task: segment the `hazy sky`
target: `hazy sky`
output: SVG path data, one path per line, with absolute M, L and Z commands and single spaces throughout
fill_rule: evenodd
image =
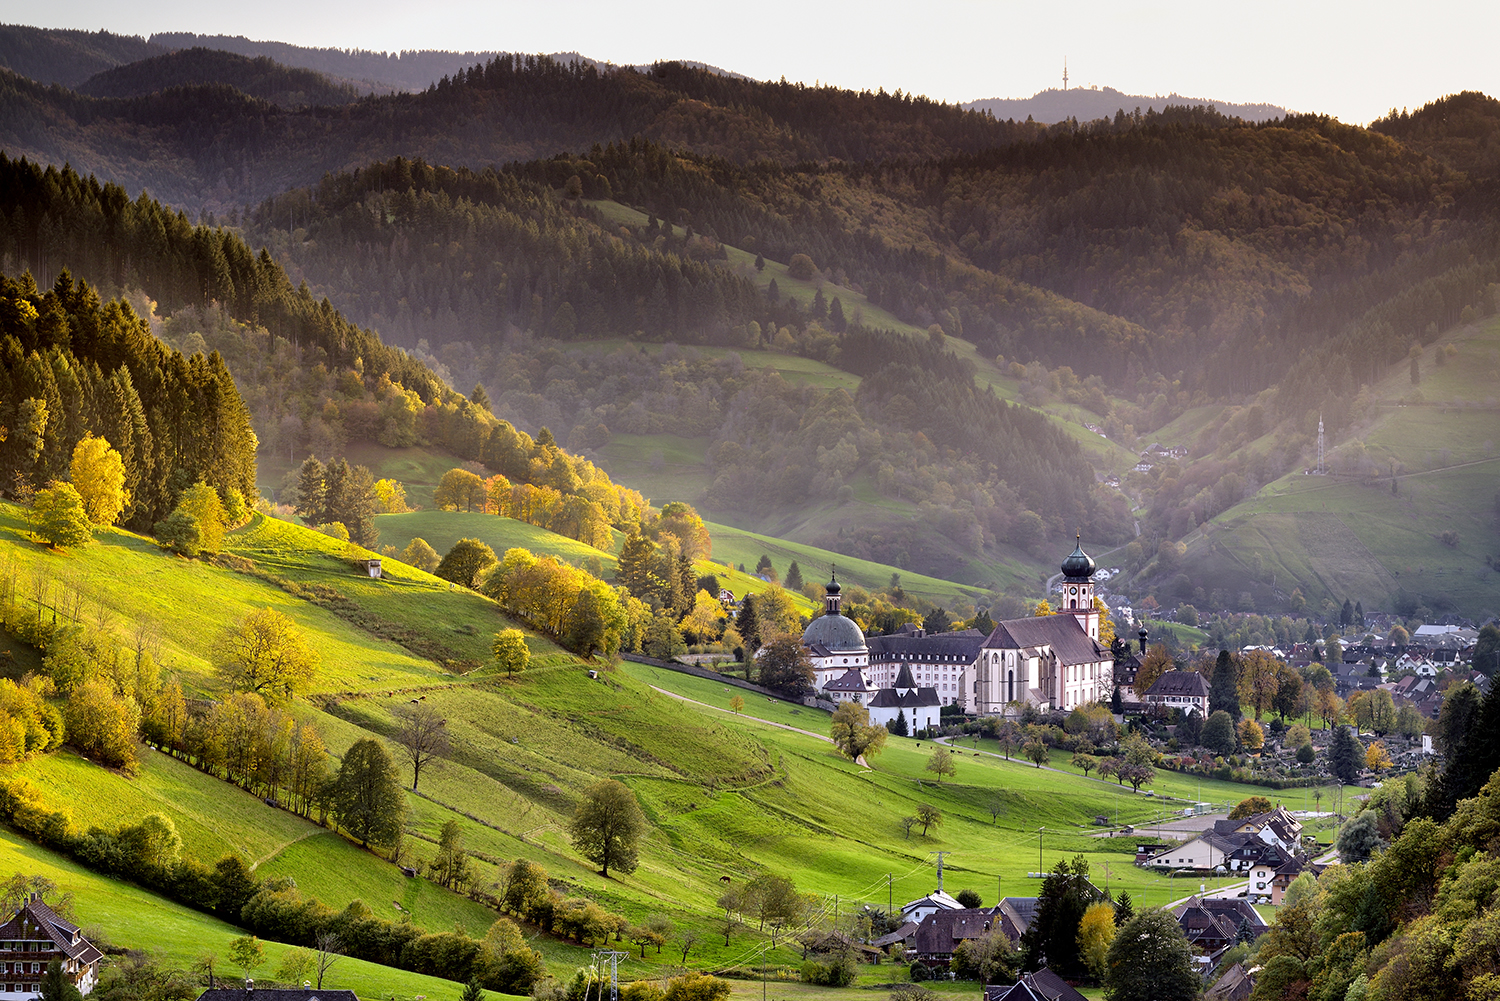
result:
M 1075 0 L 1069 3 L 943 0 L 896 4 L 879 0 L 803 0 L 771 4 L 732 4 L 685 0 L 428 0 L 259 0 L 253 3 L 206 3 L 201 0 L 77 0 L 60 5 L 0 0 L 0 21 L 54 27 L 74 27 L 143 35 L 173 30 L 231 34 L 310 45 L 392 50 L 424 48 L 542 52 L 572 51 L 621 64 L 668 58 L 695 59 L 762 79 L 818 80 L 846 87 L 900 89 L 950 101 L 1026 96 L 1059 84 L 1065 56 L 1073 86 L 1111 86 L 1130 94 L 1179 94 L 1237 102 L 1267 102 L 1363 124 L 1394 107 L 1413 107 L 1460 89 L 1500 94 L 1500 61 L 1492 52 L 1500 25 L 1500 3 L 1490 0 L 1414 3 L 1263 0 L 1253 3 L 1187 3 L 1180 0 Z

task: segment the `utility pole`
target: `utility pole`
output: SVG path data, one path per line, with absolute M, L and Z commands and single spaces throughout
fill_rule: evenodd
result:
M 937 856 L 937 892 L 943 892 L 943 860 L 946 855 L 951 854 L 951 852 L 940 852 L 935 853 Z
M 893 914 L 892 878 L 892 873 L 887 873 L 888 889 L 888 905 L 887 916 L 889 917 Z
M 1045 827 L 1043 826 L 1038 829 L 1038 848 L 1039 856 L 1038 871 L 1039 877 L 1044 871 L 1042 859 L 1042 840 Z

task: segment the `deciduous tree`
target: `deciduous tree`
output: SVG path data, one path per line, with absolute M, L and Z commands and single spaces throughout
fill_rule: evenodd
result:
M 457 541 L 440 562 L 434 572 L 436 576 L 465 587 L 474 587 L 479 573 L 498 562 L 491 546 L 477 539 L 465 538 Z
M 435 758 L 442 758 L 448 754 L 451 746 L 447 721 L 443 714 L 422 700 L 412 704 L 402 705 L 395 712 L 398 724 L 394 739 L 401 748 L 413 768 L 412 790 L 417 791 L 421 770 Z
M 616 780 L 608 779 L 590 786 L 575 811 L 569 828 L 574 846 L 583 856 L 601 867 L 601 875 L 608 878 L 611 866 L 624 873 L 633 872 L 637 866 L 639 842 L 648 827 L 632 790 Z
M 529 664 L 529 652 L 524 633 L 518 629 L 511 628 L 495 633 L 491 649 L 498 668 L 506 671 L 507 677 L 513 677 L 515 673 L 524 672 Z
M 952 776 L 956 774 L 956 767 L 953 752 L 943 745 L 937 745 L 933 753 L 926 763 L 925 769 L 936 774 L 940 783 L 944 776 Z
M 363 845 L 391 845 L 400 834 L 406 813 L 406 803 L 393 760 L 380 742 L 368 738 L 357 741 L 345 755 L 334 783 L 333 798 L 337 822 Z
M 842 702 L 833 713 L 831 727 L 832 738 L 838 749 L 853 761 L 864 755 L 878 753 L 883 747 L 889 732 L 882 726 L 869 724 L 869 711 L 862 705 L 852 702 Z
M 33 503 L 34 529 L 37 538 L 55 548 L 72 548 L 84 545 L 92 540 L 92 528 L 83 500 L 73 485 L 65 482 L 54 482 L 51 486 L 36 492 Z
M 1180 926 L 1168 911 L 1155 909 L 1139 913 L 1119 928 L 1106 956 L 1105 993 L 1106 1001 L 1195 1001 L 1201 994 L 1201 981 L 1195 968 L 1192 951 Z
M 81 498 L 89 519 L 94 525 L 113 525 L 129 502 L 128 494 L 125 488 L 125 470 L 122 456 L 104 439 L 88 434 L 74 447 L 71 464 L 71 479 Z
M 251 612 L 224 632 L 214 647 L 213 662 L 221 677 L 231 690 L 257 693 L 270 704 L 282 702 L 306 690 L 311 684 L 319 663 L 318 656 L 307 643 L 300 629 L 290 617 L 270 607 Z

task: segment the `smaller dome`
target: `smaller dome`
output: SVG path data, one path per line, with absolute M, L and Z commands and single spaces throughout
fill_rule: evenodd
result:
M 1061 563 L 1061 571 L 1067 578 L 1091 578 L 1096 569 L 1095 561 L 1084 552 L 1081 547 L 1081 533 L 1074 551 Z
M 841 586 L 838 582 L 835 575 L 825 586 L 825 593 L 831 595 L 837 595 L 841 593 Z

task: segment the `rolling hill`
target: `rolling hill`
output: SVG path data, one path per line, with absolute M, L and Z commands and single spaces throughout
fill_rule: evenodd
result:
M 315 725 L 336 757 L 363 736 L 390 737 L 396 709 L 418 695 L 448 716 L 453 750 L 424 776 L 421 795 L 409 795 L 411 843 L 419 863 L 444 822 L 458 821 L 486 887 L 499 878 L 497 864 L 522 856 L 545 865 L 558 885 L 638 921 L 657 911 L 700 933 L 689 965 L 712 968 L 739 963 L 763 948 L 761 935 L 744 928 L 714 934 L 714 903 L 725 876 L 737 883 L 765 870 L 787 874 L 804 891 L 845 907 L 919 895 L 930 889 L 929 851 L 954 850 L 945 867 L 951 888 L 1021 892 L 1033 861 L 1035 824 L 1046 822 L 1050 857 L 1083 852 L 1115 889 L 1127 889 L 1143 904 L 1165 900 L 1179 891 L 1129 865 L 1134 844 L 1094 838 L 1091 820 L 1100 813 L 1135 823 L 1159 814 L 1158 802 L 1107 783 L 988 756 L 965 744 L 952 783 L 923 781 L 931 744 L 898 738 L 866 769 L 839 756 L 825 738 L 826 714 L 754 695 L 740 713 L 729 711 L 730 690 L 716 682 L 640 665 L 618 665 L 594 681 L 579 662 L 532 636 L 533 668 L 510 681 L 485 668 L 458 676 L 406 648 L 483 649 L 490 632 L 507 623 L 488 601 L 388 560 L 386 578 L 374 581 L 351 568 L 334 539 L 259 517 L 227 538 L 228 562 L 182 561 L 119 529 L 100 531 L 98 542 L 62 555 L 27 541 L 20 511 L 0 504 L 0 552 L 8 573 L 62 579 L 102 609 L 102 630 L 122 639 L 146 615 L 162 626 L 163 657 L 193 693 L 215 694 L 208 650 L 217 634 L 251 606 L 281 607 L 300 625 L 325 664 L 307 701 L 293 707 L 297 719 Z M 291 876 L 303 890 L 338 908 L 357 898 L 393 914 L 390 900 L 426 927 L 483 929 L 494 913 L 420 879 L 409 879 L 380 857 L 165 754 L 149 753 L 133 780 L 62 751 L 18 767 L 79 823 L 109 828 L 157 811 L 174 819 L 188 853 L 209 861 L 225 850 L 239 851 L 263 875 Z M 201 916 L 88 873 L 7 833 L 0 850 L 23 868 L 51 875 L 120 946 L 155 946 L 182 963 L 234 931 L 210 920 L 195 938 Z M 651 823 L 639 870 L 603 880 L 571 850 L 566 822 L 582 791 L 603 776 L 619 777 L 636 792 Z M 586 960 L 586 949 L 530 929 L 527 934 L 559 974 Z M 925 800 L 944 811 L 944 824 L 924 837 L 906 837 L 896 819 Z M 339 614 L 274 585 L 264 572 L 303 585 L 337 589 L 349 602 Z M 335 985 L 368 991 L 371 973 L 354 963 L 335 969 Z M 1158 795 L 1199 796 L 1194 782 L 1164 772 L 1154 787 Z M 369 631 L 374 617 L 420 636 L 399 648 Z M 648 954 L 622 966 L 622 976 L 652 976 L 672 959 Z M 1237 800 L 1243 787 L 1208 781 L 1202 794 Z M 423 980 L 394 974 L 382 990 L 421 990 Z M 120 920 L 118 900 L 137 901 L 128 909 L 157 916 L 150 922 Z M 793 962 L 798 947 L 782 945 L 771 960 Z

